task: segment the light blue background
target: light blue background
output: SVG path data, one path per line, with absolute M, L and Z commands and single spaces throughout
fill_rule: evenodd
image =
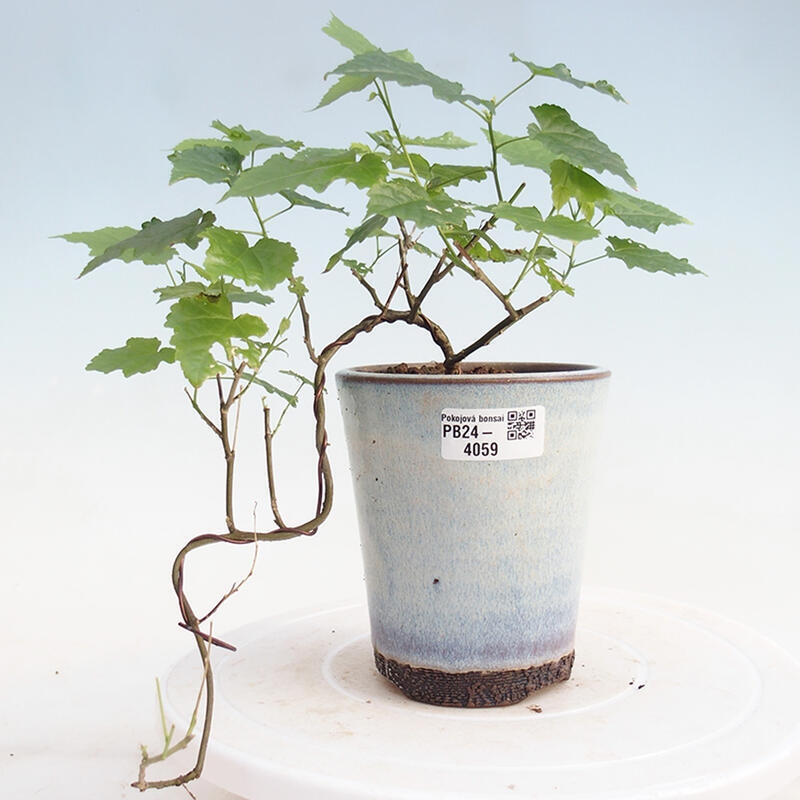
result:
M 97 349 L 156 332 L 162 310 L 151 307 L 149 276 L 115 264 L 78 283 L 84 252 L 51 235 L 168 217 L 215 204 L 216 194 L 184 184 L 169 188 L 167 153 L 181 138 L 203 135 L 213 118 L 315 143 L 349 142 L 371 119 L 342 117 L 346 106 L 310 113 L 323 91 L 323 72 L 346 58 L 345 50 L 319 32 L 332 11 L 386 49 L 408 46 L 423 64 L 479 93 L 497 91 L 519 74 L 505 57 L 511 51 L 541 64 L 565 61 L 579 78 L 607 78 L 627 96 L 628 106 L 569 89 L 562 100 L 624 156 L 645 197 L 672 207 L 695 223 L 659 236 L 660 246 L 687 257 L 709 276 L 677 279 L 629 272 L 621 263 L 602 262 L 576 279 L 577 298 L 560 298 L 490 349 L 490 358 L 598 362 L 614 372 L 586 573 L 590 582 L 654 592 L 719 610 L 770 635 L 799 657 L 798 608 L 798 351 L 797 164 L 800 7 L 794 2 L 516 2 L 512 0 L 384 3 L 338 2 L 72 2 L 31 0 L 4 8 L 0 28 L 0 151 L 3 155 L 0 201 L 0 340 L 3 346 L 0 482 L 3 503 L 0 587 L 4 642 L 0 681 L 7 688 L 0 703 L 0 785 L 8 796 L 97 799 L 121 792 L 132 776 L 138 741 L 152 736 L 151 677 L 190 646 L 177 632 L 168 578 L 172 555 L 188 536 L 223 525 L 216 446 L 182 399 L 179 377 L 165 370 L 129 381 L 82 371 Z M 263 549 L 256 578 L 219 618 L 219 631 L 280 609 L 361 592 L 360 565 L 338 418 L 331 435 L 339 501 L 333 522 L 316 540 Z M 338 366 L 383 360 L 432 358 L 425 341 L 392 329 L 353 349 Z M 260 502 L 259 522 L 267 522 L 257 419 L 243 426 L 241 519 Z M 247 566 L 247 555 L 216 553 L 197 558 L 198 590 L 215 599 Z M 312 281 L 337 242 L 318 241 L 310 230 L 304 272 Z M 282 491 L 292 508 L 308 502 L 291 471 Z M 284 456 L 291 467 L 307 468 L 309 461 L 292 446 Z M 418 120 L 420 134 L 441 133 L 436 118 Z M 345 301 L 335 277 L 329 290 L 333 309 Z M 103 754 L 89 770 L 80 759 L 91 747 Z M 338 322 L 323 309 L 320 322 L 337 330 Z M 371 112 L 352 100 L 353 114 Z

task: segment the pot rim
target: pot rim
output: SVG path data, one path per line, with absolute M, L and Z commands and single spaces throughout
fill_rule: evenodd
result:
M 495 383 L 558 382 L 595 380 L 608 378 L 611 374 L 610 370 L 595 365 L 561 362 L 534 362 L 480 361 L 463 363 L 473 366 L 485 365 L 509 371 L 498 373 L 458 374 L 426 374 L 392 373 L 384 371 L 389 367 L 397 364 L 384 364 L 362 365 L 343 369 L 336 372 L 336 379 L 352 382 L 391 383 Z M 433 362 L 413 362 L 409 366 L 423 366 Z

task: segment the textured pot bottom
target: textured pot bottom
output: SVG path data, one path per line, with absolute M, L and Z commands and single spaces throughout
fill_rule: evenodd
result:
M 510 705 L 520 702 L 533 692 L 549 685 L 569 679 L 575 658 L 574 650 L 556 661 L 528 668 L 491 671 L 446 672 L 434 669 L 411 666 L 383 656 L 379 651 L 374 650 L 375 663 L 379 672 L 402 691 L 409 699 L 432 705 L 468 708 L 484 708 Z

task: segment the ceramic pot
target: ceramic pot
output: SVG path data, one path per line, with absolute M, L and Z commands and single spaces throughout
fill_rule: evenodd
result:
M 501 706 L 518 702 L 537 689 L 568 678 L 572 668 L 590 473 L 609 372 L 593 366 L 538 363 L 464 365 L 465 375 L 389 374 L 382 365 L 344 370 L 336 375 L 353 480 L 363 554 L 372 639 L 377 669 L 409 698 L 437 705 L 469 707 Z

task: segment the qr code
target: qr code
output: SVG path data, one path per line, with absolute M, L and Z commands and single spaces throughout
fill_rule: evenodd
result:
M 533 436 L 536 424 L 536 408 L 527 408 L 529 409 L 511 410 L 507 411 L 507 440 L 513 440 L 524 439 Z

